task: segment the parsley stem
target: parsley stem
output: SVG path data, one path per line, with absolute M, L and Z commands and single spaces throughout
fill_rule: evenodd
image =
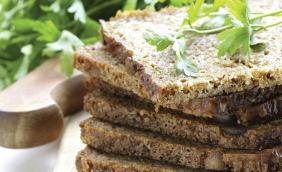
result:
M 278 21 L 280 22 L 276 22 L 268 25 L 262 26 L 264 25 L 260 26 L 254 26 L 256 27 L 260 27 L 258 29 L 254 30 L 256 32 L 267 29 L 268 28 L 276 26 L 282 24 L 282 21 Z
M 279 11 L 275 11 L 270 13 L 263 14 L 255 17 L 251 19 L 251 21 L 255 21 L 255 20 L 270 16 L 274 16 L 280 14 L 282 14 L 282 10 L 277 10 Z
M 220 32 L 233 27 L 233 25 L 227 25 L 225 26 L 213 29 L 205 30 L 192 29 L 190 28 L 183 29 L 183 32 L 194 32 L 200 34 L 212 34 Z
M 186 28 L 181 31 L 185 32 L 192 32 L 200 34 L 212 34 L 220 32 L 233 27 L 233 25 L 227 25 L 225 26 L 213 29 L 205 30 L 201 30 L 190 28 Z M 282 15 L 282 10 L 277 10 L 279 11 L 270 12 L 272 13 L 263 14 L 259 16 L 252 18 L 251 21 L 252 21 L 263 18 L 269 16 L 273 16 L 277 15 L 281 13 Z M 260 27 L 259 29 L 255 30 L 256 32 L 262 30 L 278 25 L 282 23 L 282 21 L 279 21 L 279 22 L 264 26 L 258 26 L 254 25 L 254 27 Z

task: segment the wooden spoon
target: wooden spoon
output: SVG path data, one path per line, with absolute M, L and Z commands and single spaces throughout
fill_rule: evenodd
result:
M 5 147 L 14 148 L 23 148 L 32 147 L 44 144 L 54 140 L 59 137 L 63 127 L 63 120 L 64 116 L 74 113 L 82 108 L 83 98 L 85 91 L 83 83 L 83 76 L 80 74 L 76 74 L 72 77 L 68 78 L 61 73 L 59 69 L 59 64 L 57 59 L 51 59 L 36 69 L 24 78 L 18 81 L 0 93 L 0 145 Z

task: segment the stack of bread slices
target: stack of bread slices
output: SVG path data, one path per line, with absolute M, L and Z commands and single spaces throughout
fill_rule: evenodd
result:
M 194 171 L 217 170 L 246 171 L 278 171 L 282 170 L 282 109 L 282 44 L 282 27 L 280 26 L 259 33 L 258 37 L 266 41 L 266 49 L 262 52 L 253 52 L 248 64 L 238 63 L 232 60 L 217 58 L 217 47 L 218 41 L 215 35 L 208 35 L 195 38 L 187 50 L 188 55 L 198 67 L 199 71 L 196 77 L 190 77 L 183 74 L 177 75 L 175 71 L 175 55 L 170 48 L 160 52 L 146 42 L 143 37 L 144 32 L 148 29 L 161 33 L 173 32 L 180 28 L 182 21 L 186 16 L 186 10 L 181 8 L 167 8 L 158 12 L 144 11 L 135 11 L 119 13 L 109 21 L 101 21 L 103 42 L 83 47 L 76 51 L 74 64 L 76 68 L 84 73 L 87 79 L 85 84 L 88 90 L 84 103 L 85 110 L 91 114 L 90 118 L 81 123 L 81 139 L 88 146 L 77 155 L 76 164 L 78 171 L 134 171 L 138 172 L 169 171 Z M 250 0 L 251 9 L 255 11 L 282 9 L 281 1 Z

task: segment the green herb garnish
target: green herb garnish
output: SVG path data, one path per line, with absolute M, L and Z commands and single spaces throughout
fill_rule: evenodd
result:
M 172 39 L 169 35 L 161 35 L 154 32 L 150 30 L 146 30 L 148 31 L 144 33 L 144 39 L 151 45 L 156 47 L 157 51 L 162 51 L 164 50 L 171 45 L 172 45 L 173 41 L 173 37 Z
M 184 75 L 195 77 L 198 71 L 197 67 L 189 58 L 185 53 L 186 46 L 186 42 L 197 36 L 207 34 L 219 34 L 217 35 L 219 42 L 218 47 L 218 57 L 234 57 L 235 54 L 241 54 L 242 59 L 234 59 L 238 61 L 247 61 L 250 57 L 252 51 L 259 51 L 263 50 L 265 46 L 263 42 L 258 42 L 254 41 L 254 36 L 257 32 L 282 24 L 282 20 L 268 25 L 261 23 L 261 19 L 271 16 L 282 16 L 282 10 L 275 11 L 270 13 L 257 15 L 256 17 L 251 18 L 251 13 L 250 13 L 247 0 L 214 0 L 212 5 L 205 3 L 204 0 L 197 0 L 192 5 L 188 7 L 187 16 L 183 21 L 182 27 L 173 35 L 161 35 L 149 30 L 149 32 L 153 33 L 154 37 L 147 37 L 144 33 L 145 40 L 151 45 L 155 46 L 159 52 L 171 46 L 175 54 L 176 61 L 175 65 L 177 74 L 186 74 Z M 176 46 L 178 40 L 181 40 L 181 46 Z

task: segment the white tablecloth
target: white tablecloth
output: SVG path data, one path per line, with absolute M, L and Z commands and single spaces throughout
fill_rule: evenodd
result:
M 42 146 L 34 148 L 24 149 L 9 149 L 0 147 L 0 172 L 52 172 L 56 161 L 58 149 L 59 147 L 59 141 L 55 141 L 55 142 Z

